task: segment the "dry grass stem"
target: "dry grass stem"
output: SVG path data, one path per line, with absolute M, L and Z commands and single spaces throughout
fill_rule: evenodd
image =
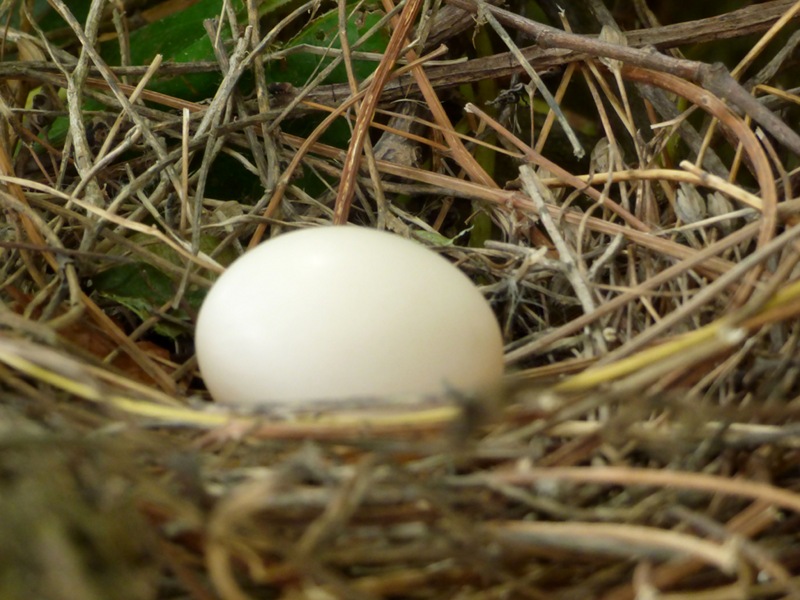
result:
M 226 0 L 197 29 L 188 63 L 176 53 L 188 14 L 214 3 L 133 2 L 0 2 L 3 36 L 0 86 L 0 597 L 144 600 L 365 599 L 721 599 L 800 598 L 800 159 L 798 65 L 800 2 L 790 0 L 679 8 L 658 0 L 635 0 L 631 10 L 593 0 L 498 6 L 481 0 L 270 3 Z M 498 385 L 470 394 L 361 398 L 244 408 L 213 403 L 198 370 L 193 337 L 200 304 L 217 277 L 247 250 L 288 230 L 348 223 L 414 239 L 459 267 L 484 294 L 502 327 L 507 375 Z M 177 18 L 175 40 L 146 39 L 163 18 Z M 329 315 L 305 314 L 311 324 Z

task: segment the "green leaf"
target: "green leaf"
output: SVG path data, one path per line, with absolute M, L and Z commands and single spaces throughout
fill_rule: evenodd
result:
M 487 240 L 492 239 L 492 222 L 491 218 L 478 203 L 473 202 L 473 207 L 476 211 L 471 220 L 472 226 L 470 229 L 470 235 L 469 246 L 476 248 L 483 248 Z
M 161 54 L 165 62 L 170 61 L 181 63 L 215 60 L 213 47 L 203 24 L 206 19 L 219 19 L 222 3 L 218 0 L 201 0 L 191 6 L 131 32 L 130 37 L 130 51 L 132 65 L 145 65 L 150 63 L 156 55 Z M 157 77 L 147 85 L 149 89 L 188 100 L 197 100 L 207 98 L 214 94 L 221 80 L 220 73 L 202 73 L 161 78 Z M 120 65 L 120 53 L 118 41 L 103 44 L 103 57 L 109 64 Z M 232 0 L 232 4 L 238 16 L 244 15 L 244 8 L 241 0 Z M 232 38 L 227 27 L 222 27 L 223 44 Z
M 389 34 L 384 27 L 376 31 L 357 48 L 352 46 L 384 17 L 384 13 L 379 10 L 353 10 L 353 6 L 348 6 L 347 39 L 353 51 L 383 53 L 389 42 Z M 268 69 L 268 75 L 271 80 L 291 83 L 296 86 L 302 86 L 317 72 L 329 64 L 334 59 L 309 52 L 299 52 L 287 56 L 284 60 L 271 63 Z M 299 34 L 288 43 L 285 48 L 309 46 L 340 49 L 341 45 L 339 37 L 338 10 L 334 9 L 309 22 Z M 360 80 L 366 79 L 377 67 L 378 62 L 370 60 L 353 60 L 353 66 L 356 77 Z M 346 81 L 346 70 L 344 64 L 339 64 L 323 83 L 340 83 Z
M 454 245 L 457 239 L 472 231 L 473 227 L 470 226 L 451 238 L 436 232 L 424 230 L 418 230 L 414 232 L 415 237 L 428 242 L 435 246 L 442 247 L 446 247 Z
M 116 302 L 130 310 L 143 320 L 159 313 L 166 304 L 172 301 L 178 290 L 178 283 L 169 276 L 153 266 L 143 262 L 136 262 L 113 267 L 94 276 L 92 281 L 95 291 L 105 298 Z M 167 310 L 166 314 L 174 320 L 186 323 L 186 327 L 162 319 L 153 327 L 156 332 L 167 337 L 174 338 L 187 332 L 191 317 L 188 311 L 180 308 Z M 190 285 L 181 299 L 195 312 L 199 309 L 206 292 Z
M 158 313 L 167 303 L 171 303 L 179 290 L 180 279 L 142 260 L 115 266 L 96 274 L 92 278 L 92 286 L 96 293 L 129 309 L 142 320 L 146 319 Z M 185 290 L 181 300 L 181 305 L 176 309 L 168 309 L 164 314 L 171 320 L 161 320 L 153 327 L 157 333 L 171 338 L 175 338 L 189 331 L 189 326 L 193 319 L 192 313 L 196 313 L 208 291 L 190 283 Z M 142 246 L 146 246 L 148 251 L 177 265 L 183 265 L 183 259 L 173 249 L 145 234 L 133 234 L 131 240 Z M 203 252 L 211 254 L 220 242 L 212 235 L 203 235 L 199 246 Z M 233 249 L 221 252 L 217 259 L 223 265 L 229 264 L 236 258 Z M 109 254 L 118 255 L 126 254 L 121 248 L 112 250 Z
M 35 0 L 31 9 L 31 15 L 41 29 L 46 32 L 51 32 L 58 29 L 66 28 L 67 24 L 61 17 L 56 10 L 53 9 L 46 0 Z M 68 3 L 70 11 L 79 23 L 85 23 L 87 17 L 91 6 L 91 0 L 73 0 Z M 14 10 L 13 15 L 12 26 L 18 27 L 18 12 Z
M 164 60 L 182 63 L 216 61 L 213 45 L 204 27 L 204 20 L 221 18 L 221 0 L 200 0 L 186 8 L 131 32 L 130 37 L 131 62 L 135 65 L 145 65 L 150 63 L 156 55 L 161 54 Z M 221 80 L 220 73 L 202 73 L 155 79 L 148 85 L 149 89 L 187 100 L 201 100 L 213 96 Z M 258 8 L 259 16 L 263 17 L 300 0 L 268 0 L 261 3 Z M 111 64 L 120 65 L 119 45 L 116 41 L 103 45 L 103 56 Z M 229 0 L 240 24 L 246 23 L 246 8 L 243 0 Z M 222 44 L 231 41 L 230 29 L 225 25 L 221 30 Z

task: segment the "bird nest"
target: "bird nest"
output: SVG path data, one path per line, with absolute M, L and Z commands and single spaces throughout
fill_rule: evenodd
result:
M 576 2 L 561 13 L 553 1 L 537 2 L 535 16 L 473 0 L 355 5 L 226 3 L 195 43 L 208 46 L 209 60 L 181 60 L 165 22 L 178 31 L 206 1 L 167 16 L 173 3 L 87 3 L 78 19 L 62 0 L 51 0 L 52 13 L 30 14 L 25 3 L 5 2 L 0 167 L 0 301 L 0 597 L 85 600 L 408 598 L 718 599 L 800 597 L 800 391 L 798 362 L 800 163 L 797 74 L 798 5 L 776 0 L 669 25 L 671 4 L 636 2 L 634 11 L 613 13 L 597 2 Z M 425 244 L 469 274 L 490 302 L 504 331 L 508 373 L 501 386 L 478 393 L 247 409 L 214 405 L 197 370 L 191 336 L 202 296 L 231 260 L 263 240 L 292 229 L 344 222 L 387 230 Z M 297 56 L 314 64 L 301 86 L 285 72 L 303 68 Z

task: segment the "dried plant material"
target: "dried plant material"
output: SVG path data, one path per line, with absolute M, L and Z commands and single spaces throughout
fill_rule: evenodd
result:
M 727 217 L 719 221 L 717 225 L 723 234 L 727 235 L 731 233 L 738 223 L 739 219 L 730 216 L 734 211 L 734 206 L 723 194 L 717 191 L 711 193 L 706 196 L 706 201 L 708 213 L 711 217 Z
M 0 526 L 0 594 L 6 600 L 23 600 L 27 598 L 62 598 L 66 595 L 77 600 L 93 600 L 110 597 L 126 600 L 150 600 L 156 597 L 158 569 L 152 554 L 155 547 L 155 536 L 136 506 L 134 469 L 120 447 L 97 441 L 62 440 L 43 432 L 31 435 L 19 432 L 4 435 L 0 441 L 0 467 L 5 475 L 0 495 L 0 508 L 4 517 Z
M 590 172 L 604 173 L 613 170 L 613 166 L 614 162 L 609 138 L 604 136 L 598 140 L 591 151 L 590 160 Z
M 695 223 L 705 218 L 707 212 L 706 201 L 700 193 L 694 186 L 681 182 L 676 193 L 675 207 L 675 211 L 680 220 L 684 223 L 690 224 Z
M 376 160 L 381 160 L 404 166 L 413 168 L 418 166 L 422 155 L 421 145 L 408 134 L 421 134 L 425 127 L 417 121 L 416 117 L 422 113 L 421 105 L 411 102 L 406 102 L 401 105 L 398 114 L 392 117 L 388 127 L 374 147 L 374 155 Z
M 555 188 L 549 187 L 550 193 L 545 199 L 547 201 L 551 201 L 555 204 L 558 204 L 565 194 L 565 189 L 560 186 Z M 539 166 L 536 170 L 537 177 L 541 180 L 551 179 L 554 178 L 554 174 L 549 169 Z
M 485 19 L 508 47 L 511 53 L 519 63 L 538 91 L 542 94 L 551 110 L 556 114 L 556 118 L 562 126 L 572 148 L 573 155 L 578 159 L 582 158 L 585 153 L 578 139 L 559 106 L 539 76 L 502 26 L 488 9 L 483 0 L 479 0 L 478 7 L 480 18 Z
M 89 2 L 79 17 L 71 3 L 53 0 L 54 13 L 42 3 L 0 2 L 4 33 L 0 102 L 0 510 L 0 597 L 4 599 L 242 600 L 261 598 L 460 598 L 799 598 L 800 496 L 797 488 L 800 325 L 798 160 L 800 140 L 795 130 L 797 0 L 770 0 L 699 19 L 700 7 L 637 1 L 636 16 L 622 3 L 592 1 L 499 6 L 474 0 L 425 3 L 336 4 L 201 0 L 158 21 L 132 3 Z M 213 403 L 197 369 L 193 334 L 201 301 L 221 272 L 252 245 L 292 230 L 323 226 L 346 219 L 350 227 L 386 229 L 446 258 L 473 280 L 492 307 L 504 336 L 507 377 L 487 390 L 313 401 L 301 408 L 282 402 L 244 409 Z M 380 319 L 402 326 L 416 303 L 396 297 L 376 308 Z M 332 319 L 325 308 L 307 309 L 299 296 L 288 328 Z M 379 281 L 368 274 L 353 284 L 353 320 L 366 311 L 359 289 Z M 596 144 L 588 159 L 576 160 L 570 130 L 581 146 Z M 745 39 L 753 46 L 744 60 L 727 46 Z M 256 356 L 257 369 L 269 378 L 276 361 Z M 433 322 L 421 342 L 441 333 Z
M 609 44 L 612 44 L 620 46 L 628 46 L 627 39 L 623 33 L 616 27 L 612 27 L 608 25 L 603 25 L 599 37 L 600 40 Z M 612 58 L 601 57 L 600 61 L 610 69 L 617 76 L 621 69 L 623 64 L 622 61 L 611 59 Z

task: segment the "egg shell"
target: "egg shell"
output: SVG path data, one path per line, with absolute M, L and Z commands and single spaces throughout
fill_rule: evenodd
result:
M 502 338 L 497 321 L 483 295 L 465 275 L 445 259 L 420 244 L 389 233 L 352 226 L 328 226 L 285 233 L 256 247 L 235 261 L 214 284 L 201 307 L 196 329 L 196 350 L 201 374 L 214 400 L 227 403 L 249 404 L 437 394 L 454 390 L 469 393 L 497 383 L 503 372 Z

